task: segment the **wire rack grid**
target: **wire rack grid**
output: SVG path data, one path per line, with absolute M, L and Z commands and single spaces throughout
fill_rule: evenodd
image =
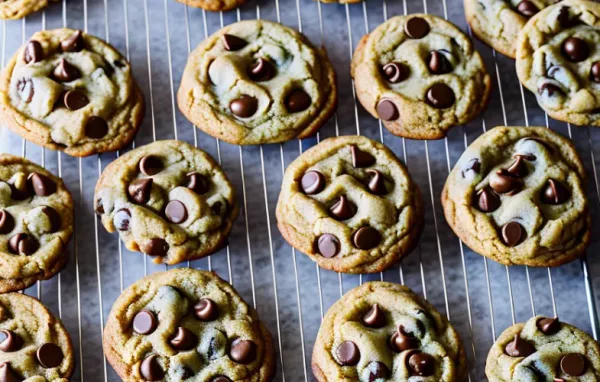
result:
M 179 139 L 192 142 L 218 159 L 237 189 L 243 212 L 234 227 L 227 247 L 209 258 L 179 265 L 212 270 L 231 282 L 247 301 L 254 305 L 274 336 L 279 364 L 276 381 L 313 381 L 310 369 L 312 347 L 324 312 L 345 292 L 365 281 L 382 280 L 403 283 L 423 295 L 449 317 L 462 336 L 469 358 L 469 381 L 485 381 L 483 370 L 488 349 L 498 334 L 512 323 L 526 320 L 533 314 L 557 315 L 598 337 L 598 327 L 595 292 L 600 286 L 591 276 L 599 271 L 600 263 L 593 255 L 598 250 L 598 228 L 594 228 L 593 242 L 587 257 L 555 269 L 501 266 L 474 253 L 455 237 L 444 221 L 439 198 L 445 178 L 467 145 L 488 128 L 498 125 L 542 125 L 572 137 L 590 175 L 588 190 L 594 216 L 599 216 L 600 190 L 596 168 L 600 135 L 597 129 L 571 126 L 551 120 L 539 109 L 533 96 L 522 89 L 515 75 L 513 62 L 476 41 L 495 83 L 492 99 L 484 115 L 465 126 L 455 127 L 446 139 L 435 141 L 411 141 L 393 136 L 358 105 L 348 68 L 353 49 L 363 35 L 392 16 L 411 13 L 429 13 L 444 17 L 468 31 L 461 0 L 370 0 L 352 5 L 324 4 L 310 0 L 258 0 L 228 13 L 210 13 L 167 0 L 61 0 L 44 11 L 19 21 L 2 21 L 0 61 L 4 63 L 35 31 L 66 26 L 84 30 L 108 40 L 126 55 L 145 94 L 148 108 L 145 122 L 132 147 L 161 139 Z M 315 264 L 286 244 L 276 228 L 274 211 L 285 167 L 306 149 L 325 137 L 358 133 L 384 142 L 404 161 L 423 193 L 426 203 L 426 225 L 419 247 L 396 268 L 374 275 L 344 275 L 319 269 Z M 257 18 L 275 20 L 303 32 L 316 44 L 325 46 L 337 72 L 340 97 L 338 111 L 316 138 L 276 145 L 241 147 L 220 142 L 193 127 L 176 109 L 175 94 L 189 51 L 207 36 L 233 21 Z M 57 277 L 36 284 L 25 292 L 37 297 L 62 318 L 73 338 L 78 365 L 73 381 L 120 380 L 106 362 L 101 349 L 101 333 L 111 305 L 124 288 L 145 275 L 168 268 L 148 261 L 146 256 L 126 250 L 115 236 L 106 233 L 93 213 L 93 188 L 102 169 L 118 156 L 118 152 L 78 159 L 36 146 L 2 128 L 0 135 L 0 151 L 24 156 L 64 178 L 76 201 L 76 230 L 69 247 L 71 261 Z

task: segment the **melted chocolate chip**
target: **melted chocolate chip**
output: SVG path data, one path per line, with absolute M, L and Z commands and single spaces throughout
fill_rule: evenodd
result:
M 443 52 L 439 51 L 432 51 L 428 56 L 427 63 L 429 70 L 432 74 L 439 74 L 437 75 L 443 74 L 450 73 L 453 69 L 451 64 Z
M 62 82 L 70 82 L 75 80 L 81 77 L 81 73 L 78 69 L 63 58 L 62 58 L 59 63 L 54 70 L 53 73 L 54 78 Z
M 477 192 L 477 205 L 479 210 L 487 213 L 492 212 L 496 210 L 500 207 L 501 201 L 498 195 L 494 192 L 489 187 L 485 187 Z
M 14 229 L 15 223 L 13 216 L 6 210 L 0 210 L 0 234 L 6 234 L 10 232 Z
M 404 326 L 400 325 L 397 332 L 393 334 L 390 340 L 390 345 L 392 349 L 396 352 L 402 352 L 408 350 L 415 349 L 419 349 L 419 340 L 415 337 L 413 333 L 405 331 Z
M 552 96 L 556 93 L 562 93 L 562 89 L 559 87 L 549 82 L 545 82 L 538 88 L 538 92 L 540 95 L 547 91 L 548 96 Z
M 539 10 L 534 3 L 530 1 L 524 0 L 525 1 L 521 1 L 517 6 L 517 9 L 520 14 L 526 17 L 530 17 L 536 14 Z
M 10 238 L 8 243 L 9 251 L 14 254 L 27 256 L 32 254 L 36 252 L 39 247 L 39 244 L 36 239 L 32 236 L 25 233 L 18 233 Z
M 236 116 L 240 118 L 248 118 L 255 114 L 258 108 L 258 100 L 251 96 L 246 95 L 242 95 L 242 96 L 230 102 L 230 109 L 232 113 Z
M 31 78 L 22 78 L 17 81 L 16 87 L 20 97 L 24 102 L 29 103 L 32 101 L 35 91 L 33 82 Z
M 233 361 L 242 364 L 248 364 L 252 362 L 256 359 L 257 351 L 257 347 L 255 343 L 249 340 L 245 340 L 237 339 L 232 343 L 230 351 L 230 356 Z
M 380 328 L 386 325 L 387 321 L 383 310 L 378 304 L 374 304 L 369 310 L 363 317 L 363 322 L 365 326 L 372 328 Z
M 149 155 L 143 157 L 140 161 L 138 166 L 141 173 L 148 176 L 152 176 L 158 173 L 163 170 L 163 165 L 162 160 L 158 157 L 153 155 Z
M 371 192 L 376 195 L 383 195 L 387 193 L 387 190 L 385 185 L 384 178 L 380 171 L 372 169 L 367 170 L 367 172 L 371 177 L 368 184 L 368 187 Z
M 141 178 L 143 179 L 138 179 L 129 184 L 128 189 L 128 193 L 131 198 L 135 203 L 139 204 L 143 204 L 147 203 L 150 198 L 151 191 L 153 183 L 152 178 Z
M 61 218 L 57 211 L 51 207 L 47 206 L 43 206 L 42 209 L 42 213 L 44 213 L 47 217 L 50 223 L 50 227 L 48 233 L 54 233 L 60 230 L 61 226 Z
M 230 379 L 224 376 L 218 376 L 214 378 L 209 382 L 233 382 Z
M 590 77 L 592 80 L 593 81 L 597 83 L 600 83 L 600 61 L 597 61 L 592 64 L 590 72 Z
M 175 224 L 179 224 L 187 220 L 188 215 L 187 210 L 184 204 L 177 200 L 171 200 L 167 205 L 165 209 L 165 214 L 168 220 Z
M 411 375 L 424 376 L 432 376 L 435 372 L 435 361 L 434 357 L 426 353 L 420 352 L 416 352 L 408 357 L 408 365 L 411 371 Z
M 379 232 L 375 229 L 369 226 L 365 226 L 358 229 L 352 236 L 352 240 L 355 246 L 360 249 L 364 250 L 368 250 L 373 248 L 380 244 L 381 236 Z
M 336 354 L 338 362 L 343 366 L 353 366 L 357 365 L 360 360 L 361 355 L 358 346 L 354 342 L 350 341 L 345 341 L 338 346 L 336 350 Z
M 286 104 L 287 110 L 293 113 L 300 112 L 305 110 L 309 108 L 312 102 L 310 97 L 303 89 L 297 89 L 292 91 L 286 99 Z
M 65 105 L 69 110 L 74 111 L 81 109 L 89 104 L 89 99 L 82 91 L 75 89 L 66 92 L 64 95 L 63 101 Z
M 23 378 L 22 378 L 13 371 L 8 362 L 7 362 L 0 364 L 0 381 L 5 382 L 19 382 L 23 381 Z
M 527 166 L 524 160 L 524 156 L 520 155 L 517 155 L 514 162 L 511 165 L 506 171 L 510 176 L 518 178 L 522 178 L 528 174 L 528 171 Z
M 333 217 L 337 220 L 343 221 L 349 219 L 355 215 L 357 209 L 355 205 L 347 199 L 346 195 L 341 195 L 336 203 L 330 208 L 330 212 Z
M 562 371 L 566 374 L 570 376 L 576 377 L 580 376 L 584 374 L 587 368 L 587 363 L 585 358 L 583 355 L 576 353 L 569 353 L 562 357 L 560 361 L 560 366 Z
M 46 176 L 42 174 L 34 172 L 34 173 L 29 174 L 28 179 L 36 196 L 41 196 L 39 197 L 47 196 L 51 195 L 55 193 L 57 189 L 56 184 L 53 180 Z
M 414 17 L 407 21 L 404 29 L 406 34 L 411 38 L 415 39 L 419 39 L 424 37 L 430 32 L 430 27 L 428 23 L 425 19 L 418 17 Z
M 515 334 L 513 341 L 509 342 L 505 347 L 505 353 L 512 357 L 526 357 L 534 353 L 535 349 L 532 344 L 520 338 L 519 334 Z
M 246 41 L 236 36 L 229 34 L 224 34 L 222 37 L 222 41 L 224 46 L 227 51 L 236 51 L 241 49 L 247 45 Z
M 27 43 L 25 47 L 24 56 L 24 60 L 26 64 L 40 62 L 43 58 L 44 52 L 41 44 L 38 41 L 32 40 Z
M 586 42 L 582 39 L 575 37 L 570 37 L 565 40 L 562 45 L 562 53 L 569 61 L 574 62 L 580 62 L 588 58 L 590 53 L 590 49 Z
M 130 220 L 131 218 L 131 214 L 129 210 L 125 208 L 117 211 L 114 216 L 113 221 L 114 224 L 117 229 L 121 231 L 125 231 L 129 229 Z
M 401 82 L 405 80 L 409 77 L 410 71 L 408 66 L 400 62 L 392 62 L 383 66 L 382 71 L 388 82 L 393 83 L 397 83 Z
M 159 238 L 151 238 L 150 241 L 143 245 L 141 249 L 146 254 L 153 257 L 163 257 L 167 255 L 169 250 L 169 246 L 167 242 L 163 239 Z
M 562 183 L 558 181 L 553 179 L 549 179 L 546 184 L 542 192 L 541 197 L 544 203 L 555 205 L 561 204 L 565 202 L 569 199 L 570 194 L 568 190 Z
M 390 372 L 388 368 L 383 362 L 373 361 L 367 365 L 367 382 L 374 382 L 388 379 L 390 375 Z
M 19 350 L 23 346 L 23 341 L 19 335 L 12 331 L 8 330 L 0 330 L 0 351 L 5 352 L 13 352 Z
M 133 329 L 136 333 L 144 335 L 148 335 L 155 331 L 158 325 L 158 321 L 155 314 L 151 311 L 144 309 L 136 314 L 133 320 Z
M 45 368 L 54 368 L 60 365 L 64 357 L 63 353 L 60 347 L 55 344 L 51 343 L 45 343 L 37 349 L 36 356 L 39 363 Z
M 169 341 L 170 345 L 175 349 L 181 351 L 187 351 L 193 349 L 197 345 L 198 341 L 198 337 L 188 329 L 182 327 L 178 327 L 176 336 Z
M 340 243 L 336 236 L 328 233 L 325 233 L 318 238 L 317 245 L 319 253 L 323 256 L 327 258 L 331 258 L 335 256 L 339 253 L 340 249 Z
M 447 85 L 443 83 L 436 83 L 429 88 L 426 95 L 428 103 L 432 106 L 439 109 L 443 109 L 451 107 L 455 102 L 455 96 L 453 90 Z
M 95 139 L 99 139 L 105 137 L 108 133 L 109 127 L 107 123 L 103 118 L 95 116 L 91 116 L 87 121 L 85 127 L 85 135 L 90 138 Z
M 161 381 L 164 377 L 164 372 L 158 361 L 158 355 L 152 354 L 143 360 L 140 366 L 140 373 L 145 380 L 150 381 Z
M 568 28 L 575 25 L 577 22 L 577 20 L 572 20 L 570 17 L 569 7 L 565 6 L 562 6 L 560 10 L 557 19 L 562 27 L 564 28 Z
M 491 175 L 489 181 L 490 186 L 497 194 L 515 193 L 519 191 L 523 185 L 523 181 L 510 175 L 504 170 L 499 170 Z
M 301 187 L 305 194 L 310 195 L 318 194 L 320 192 L 325 188 L 325 179 L 322 173 L 316 170 L 307 171 L 303 176 L 301 180 Z
M 557 317 L 554 318 L 540 318 L 537 322 L 536 324 L 539 330 L 543 333 L 547 335 L 552 335 L 557 333 L 560 329 L 561 325 Z
M 101 198 L 98 198 L 96 201 L 96 203 L 95 212 L 100 215 L 104 214 L 105 212 L 104 205 L 103 207 L 103 202 Z
M 200 173 L 196 172 L 191 172 L 186 175 L 187 179 L 187 183 L 186 187 L 190 189 L 196 193 L 196 194 L 201 195 L 209 191 L 209 185 L 207 180 Z
M 61 48 L 63 52 L 77 52 L 82 50 L 84 46 L 83 36 L 82 35 L 82 31 L 78 30 L 65 40 L 61 41 Z
M 196 317 L 202 321 L 211 321 L 215 320 L 218 316 L 218 308 L 215 302 L 208 298 L 202 298 L 194 307 Z
M 387 121 L 391 121 L 399 119 L 399 112 L 396 106 L 391 100 L 387 99 L 381 99 L 377 105 L 377 113 L 380 119 Z
M 369 153 L 360 149 L 354 145 L 351 145 L 350 148 L 353 166 L 355 168 L 362 168 L 372 166 L 375 162 L 375 157 Z
M 502 228 L 502 237 L 503 241 L 507 246 L 512 247 L 516 246 L 522 242 L 526 235 L 525 229 L 517 222 L 512 221 L 506 224 Z
M 276 70 L 272 63 L 266 59 L 259 57 L 253 64 L 249 70 L 249 75 L 252 80 L 258 82 L 263 82 L 272 79 L 275 75 Z

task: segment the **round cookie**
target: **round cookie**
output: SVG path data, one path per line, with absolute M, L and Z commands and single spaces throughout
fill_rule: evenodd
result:
M 465 15 L 468 23 L 476 36 L 485 43 L 497 51 L 511 58 L 515 58 L 515 50 L 518 34 L 530 18 L 538 12 L 546 7 L 556 3 L 560 0 L 464 0 Z
M 67 382 L 74 371 L 74 358 L 72 345 L 70 337 L 60 320 L 54 317 L 50 311 L 36 299 L 21 293 L 0 294 L 0 377 L 2 381 L 55 382 Z
M 110 232 L 118 231 L 121 238 L 129 250 L 143 252 L 153 257 L 156 263 L 174 264 L 207 256 L 220 249 L 225 243 L 239 210 L 233 187 L 220 167 L 207 153 L 184 142 L 173 140 L 164 140 L 137 148 L 122 155 L 106 167 L 102 173 L 95 189 L 95 210 L 100 215 L 104 227 Z
M 246 0 L 176 0 L 179 2 L 193 7 L 200 8 L 210 11 L 227 11 L 236 8 L 240 6 L 246 2 Z
M 413 139 L 442 139 L 452 126 L 464 124 L 476 117 L 487 105 L 492 83 L 481 57 L 474 49 L 471 41 L 460 29 L 443 19 L 432 15 L 414 14 L 407 16 L 397 16 L 390 19 L 362 38 L 352 58 L 351 73 L 355 83 L 357 96 L 361 104 L 371 115 L 382 120 L 385 127 L 396 135 Z
M 48 0 L 4 0 L 0 2 L 0 19 L 20 19 L 30 14 L 38 11 L 44 8 L 49 4 Z
M 283 236 L 291 245 L 309 256 L 323 268 L 346 273 L 371 273 L 383 271 L 396 263 L 416 246 L 422 229 L 424 219 L 423 204 L 420 191 L 399 159 L 383 144 L 361 136 L 345 136 L 327 139 L 306 151 L 288 166 L 285 173 L 276 211 L 278 226 Z
M 490 382 L 535 381 L 597 381 L 600 377 L 600 346 L 591 336 L 574 326 L 561 322 L 556 318 L 547 318 L 539 316 L 530 319 L 525 323 L 521 323 L 511 326 L 503 332 L 493 345 L 488 355 L 485 372 Z
M 348 292 L 329 309 L 322 322 L 314 347 L 312 359 L 313 374 L 319 382 L 357 381 L 361 382 L 384 381 L 456 382 L 465 380 L 467 366 L 467 361 L 460 338 L 447 319 L 441 316 L 432 305 L 406 287 L 388 282 L 368 282 Z
M 103 346 L 106 357 L 123 381 L 182 381 L 206 381 L 217 382 L 246 381 L 263 382 L 270 381 L 275 371 L 274 350 L 270 333 L 259 320 L 256 312 L 243 301 L 234 288 L 211 272 L 183 268 L 179 268 L 145 277 L 125 290 L 113 306 L 104 331 Z
M 23 158 L 0 153 L 0 293 L 24 289 L 38 281 L 49 279 L 63 268 L 67 260 L 66 246 L 73 232 L 73 200 L 62 180 L 39 166 Z
M 517 57 L 516 66 L 519 79 L 524 86 L 535 94 L 539 105 L 554 119 L 578 125 L 587 125 L 600 126 L 600 51 L 597 47 L 600 41 L 600 4 L 591 1 L 575 0 L 565 0 L 540 12 L 530 20 L 520 33 L 517 43 Z
M 131 142 L 141 123 L 144 112 L 144 102 L 142 94 L 132 75 L 130 66 L 124 57 L 103 40 L 70 28 L 37 32 L 12 58 L 2 73 L 0 81 L 0 117 L 6 126 L 24 138 L 37 144 L 75 156 L 86 156 L 92 154 L 118 150 Z
M 190 56 L 184 72 L 178 94 L 179 109 L 192 123 L 212 136 L 234 144 L 256 144 L 282 142 L 295 138 L 304 138 L 316 133 L 334 112 L 337 96 L 334 71 L 324 50 L 316 48 L 301 34 L 278 23 L 260 20 L 249 20 L 235 23 L 223 28 L 200 44 Z
M 590 242 L 591 228 L 591 219 L 584 187 L 586 174 L 580 158 L 571 142 L 557 133 L 542 127 L 497 127 L 485 133 L 471 144 L 461 157 L 447 179 L 442 195 L 442 202 L 447 222 L 461 240 L 475 251 L 505 265 L 557 266 L 581 256 Z

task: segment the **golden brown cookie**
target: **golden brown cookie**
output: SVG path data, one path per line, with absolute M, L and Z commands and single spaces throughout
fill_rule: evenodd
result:
M 238 7 L 245 3 L 248 0 L 176 0 L 179 2 L 193 7 L 200 8 L 210 11 L 227 11 Z
M 45 8 L 49 4 L 49 0 L 2 0 L 0 3 L 0 19 L 20 19 L 30 14 L 38 11 Z

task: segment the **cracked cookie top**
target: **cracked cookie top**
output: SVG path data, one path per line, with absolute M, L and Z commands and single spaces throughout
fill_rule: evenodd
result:
M 104 227 L 110 232 L 117 230 L 128 249 L 143 252 L 153 257 L 156 263 L 174 264 L 204 257 L 220 249 L 226 240 L 238 211 L 233 187 L 220 167 L 207 153 L 182 141 L 164 140 L 140 147 L 122 155 L 105 168 L 96 186 L 95 195 L 95 210 L 101 217 Z
M 270 381 L 275 370 L 274 352 L 270 334 L 258 319 L 256 312 L 248 306 L 230 285 L 211 272 L 181 268 L 148 276 L 135 283 L 123 292 L 113 306 L 103 335 L 103 347 L 109 361 L 124 381 L 195 381 L 228 382 L 236 381 L 263 382 Z
M 36 299 L 20 293 L 0 294 L 0 377 L 1 381 L 52 382 L 67 382 L 74 369 L 74 356 L 70 337 L 60 320 L 54 317 L 52 313 Z
M 597 48 L 600 38 L 600 4 L 591 1 L 575 0 L 565 0 L 540 12 L 528 22 L 520 34 L 517 46 L 517 72 L 519 79 L 524 86 L 535 94 L 539 104 L 552 118 L 578 125 L 591 125 L 600 126 L 600 52 Z
M 48 0 L 0 0 L 0 19 L 20 19 L 30 14 L 40 10 L 44 8 L 48 5 Z
M 446 220 L 457 235 L 474 251 L 507 265 L 557 266 L 581 256 L 590 241 L 591 219 L 584 188 L 585 172 L 580 158 L 571 141 L 544 127 L 497 127 L 480 136 L 463 154 L 450 174 L 443 190 L 442 199 Z
M 288 166 L 286 170 L 276 210 L 278 226 L 284 237 L 292 246 L 307 254 L 323 268 L 349 273 L 370 273 L 382 271 L 397 262 L 411 251 L 418 241 L 423 222 L 423 207 L 420 191 L 399 159 L 385 145 L 361 136 L 345 136 L 325 140 L 304 153 Z
M 478 115 L 487 104 L 491 86 L 491 81 L 480 55 L 473 47 L 471 40 L 456 26 L 439 17 L 421 14 L 397 16 L 390 19 L 362 38 L 353 56 L 351 71 L 355 82 L 358 98 L 365 109 L 375 117 L 381 119 L 386 127 L 394 134 L 413 139 L 442 139 L 451 127 L 466 123 Z
M 230 10 L 236 8 L 240 6 L 246 2 L 246 0 L 176 0 L 179 2 L 193 7 L 200 8 L 211 11 L 225 11 Z
M 530 319 L 525 323 L 521 323 L 511 326 L 503 332 L 493 345 L 488 355 L 486 366 L 486 374 L 490 382 L 535 381 L 597 381 L 600 377 L 600 346 L 593 338 L 583 331 L 556 318 L 537 316 Z
M 324 50 L 314 48 L 303 35 L 278 23 L 259 20 L 253 20 L 234 23 L 222 29 L 200 44 L 190 56 L 185 69 L 178 94 L 178 104 L 181 111 L 195 125 L 214 137 L 236 144 L 255 144 L 281 142 L 296 138 L 304 138 L 316 132 L 333 113 L 337 97 L 334 72 Z
M 0 292 L 12 291 L 26 288 L 39 280 L 51 277 L 63 267 L 67 259 L 65 248 L 73 232 L 73 203 L 72 198 L 63 181 L 39 166 L 23 158 L 0 153 Z
M 516 43 L 518 34 L 530 18 L 541 10 L 561 0 L 464 0 L 465 13 L 468 22 L 471 27 L 473 32 L 477 37 L 497 51 L 511 58 L 515 58 Z
M 0 82 L 0 116 L 9 128 L 32 142 L 76 156 L 83 156 L 120 149 L 132 140 L 142 120 L 144 108 L 143 96 L 133 78 L 130 65 L 122 55 L 104 41 L 79 31 L 68 28 L 37 32 L 13 57 L 3 72 Z
M 358 381 L 363 382 L 386 381 L 461 382 L 466 374 L 467 361 L 460 338 L 449 322 L 436 311 L 434 307 L 407 287 L 387 282 L 368 282 L 348 292 L 329 309 L 321 325 L 314 348 L 312 362 L 313 373 L 319 382 Z

